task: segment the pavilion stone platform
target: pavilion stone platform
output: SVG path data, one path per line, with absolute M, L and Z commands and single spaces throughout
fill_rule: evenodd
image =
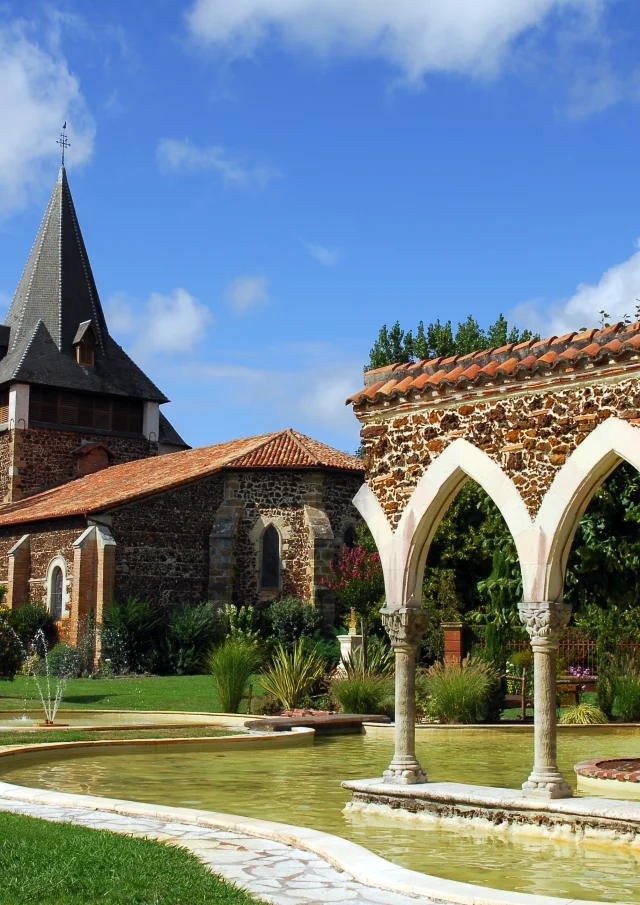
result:
M 344 811 L 348 815 L 372 815 L 447 822 L 469 821 L 470 826 L 501 831 L 512 831 L 616 843 L 640 848 L 640 801 L 618 800 L 596 797 L 578 797 L 554 799 L 534 799 L 517 790 L 448 782 L 431 782 L 408 785 L 397 785 L 378 778 L 367 780 L 343 781 L 342 786 L 352 792 L 352 800 Z

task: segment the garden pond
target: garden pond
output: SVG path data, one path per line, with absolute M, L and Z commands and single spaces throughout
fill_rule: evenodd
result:
M 354 816 L 353 821 L 342 813 L 351 795 L 340 786 L 341 780 L 379 777 L 390 761 L 393 747 L 391 735 L 388 740 L 364 735 L 317 739 L 315 745 L 302 748 L 224 752 L 182 746 L 133 752 L 133 748 L 74 752 L 3 762 L 1 779 L 21 785 L 79 793 L 212 810 L 311 827 L 346 837 L 398 864 L 441 877 L 510 890 L 580 899 L 640 903 L 640 850 L 611 845 L 489 832 L 471 828 L 442 829 L 430 824 L 413 825 L 405 818 L 394 820 Z M 518 788 L 531 770 L 533 735 L 499 730 L 433 730 L 419 734 L 417 751 L 432 780 Z M 638 755 L 640 734 L 632 730 L 594 735 L 578 730 L 562 731 L 559 740 L 559 762 L 565 776 L 575 785 L 574 764 L 589 757 Z

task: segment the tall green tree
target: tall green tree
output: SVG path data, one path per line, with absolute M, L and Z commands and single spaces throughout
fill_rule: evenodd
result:
M 514 342 L 521 342 L 540 337 L 525 329 L 521 331 L 516 327 L 510 327 L 505 317 L 501 313 L 494 324 L 490 325 L 486 331 L 482 329 L 477 320 L 470 314 L 464 321 L 458 324 L 455 333 L 450 320 L 443 324 L 439 319 L 425 326 L 421 320 L 414 335 L 412 330 L 404 331 L 397 320 L 390 330 L 385 324 L 380 330 L 378 337 L 370 353 L 370 358 L 364 370 L 370 370 L 398 363 L 405 363 L 455 355 L 464 355 L 484 349 L 498 347 Z

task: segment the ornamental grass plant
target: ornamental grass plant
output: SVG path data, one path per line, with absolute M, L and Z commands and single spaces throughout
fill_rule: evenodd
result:
M 341 712 L 352 714 L 392 714 L 394 703 L 394 685 L 393 680 L 390 676 L 376 675 L 369 673 L 364 675 L 356 673 L 350 677 L 332 681 L 330 692 L 337 703 Z
M 634 722 L 640 720 L 640 665 L 633 657 L 616 663 L 611 679 L 611 688 L 613 695 L 613 714 L 624 722 Z
M 259 665 L 259 656 L 256 644 L 238 636 L 231 636 L 221 645 L 209 654 L 207 661 L 208 670 L 212 676 L 214 685 L 222 707 L 222 712 L 229 713 L 238 713 L 249 682 Z
M 293 646 L 286 647 L 280 642 L 276 647 L 270 664 L 264 676 L 260 680 L 263 690 L 282 704 L 283 709 L 288 710 L 298 707 L 305 696 L 309 694 L 324 674 L 325 662 L 315 651 L 305 651 L 304 639 L 300 638 Z
M 443 723 L 475 723 L 485 721 L 489 713 L 493 694 L 500 681 L 499 672 L 490 664 L 475 657 L 466 657 L 461 666 L 439 663 L 435 664 L 427 670 L 423 678 L 424 689 L 429 698 L 429 716 Z
M 559 722 L 564 725 L 570 724 L 589 725 L 604 724 L 608 722 L 606 714 L 597 706 L 593 704 L 584 702 L 571 707 L 563 711 L 561 714 Z

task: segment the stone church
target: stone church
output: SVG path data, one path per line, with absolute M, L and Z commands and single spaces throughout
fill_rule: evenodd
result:
M 344 543 L 353 544 L 355 526 L 362 520 L 350 501 L 363 483 L 363 462 L 290 429 L 191 450 L 159 409 L 168 399 L 110 336 L 74 207 L 64 165 L 0 334 L 0 581 L 7 589 L 6 603 L 14 608 L 28 601 L 44 601 L 59 622 L 61 636 L 74 643 L 91 610 L 99 621 L 111 601 L 137 595 L 163 607 L 179 602 L 254 603 L 290 595 L 330 608 L 322 578 L 328 576 L 330 563 Z

